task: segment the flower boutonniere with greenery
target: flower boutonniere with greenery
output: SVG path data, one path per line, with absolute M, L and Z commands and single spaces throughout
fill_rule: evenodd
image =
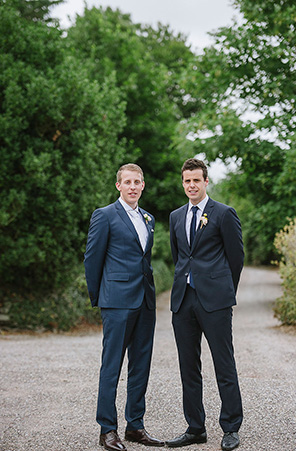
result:
M 202 227 L 207 225 L 208 221 L 207 215 L 205 212 L 203 216 L 201 216 L 200 220 L 201 224 L 200 229 L 202 229 Z
M 146 224 L 149 224 L 147 223 L 151 221 L 151 218 L 146 212 L 144 215 L 144 218 L 146 222 Z

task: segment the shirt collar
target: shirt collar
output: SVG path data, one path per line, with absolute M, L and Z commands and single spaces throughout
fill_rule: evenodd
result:
M 125 210 L 127 212 L 134 211 L 139 212 L 138 206 L 134 209 L 129 205 L 120 197 L 119 196 L 119 201 Z
M 205 198 L 196 205 L 200 210 L 202 212 L 203 212 L 206 205 L 209 197 L 208 197 L 207 193 L 205 197 Z M 190 212 L 192 207 L 194 206 L 189 199 L 188 212 Z

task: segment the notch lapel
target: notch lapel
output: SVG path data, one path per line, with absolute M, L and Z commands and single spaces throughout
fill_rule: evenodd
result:
M 191 250 L 192 252 L 196 246 L 198 246 L 203 236 L 205 230 L 209 223 L 209 220 L 213 210 L 214 202 L 209 198 L 202 214 L 202 217 L 206 212 L 207 216 L 208 222 L 206 226 L 203 226 L 201 229 L 201 220 L 199 223 L 195 236 Z
M 132 233 L 134 237 L 137 241 L 141 248 L 142 248 L 141 245 L 138 235 L 134 226 L 127 213 L 121 204 L 120 203 L 118 199 L 115 203 L 115 205 L 117 212 L 122 220 L 126 225 Z
M 139 207 L 139 212 L 140 212 L 142 216 L 148 232 L 148 235 L 144 253 L 146 253 L 148 250 L 153 244 L 154 229 L 153 228 L 152 219 L 147 223 L 146 218 L 145 220 L 144 214 L 146 214 L 146 211 L 140 208 Z
M 184 242 L 189 253 L 190 251 L 190 246 L 187 238 L 186 229 L 186 218 L 188 210 L 188 205 L 190 204 L 187 204 L 182 207 L 182 214 L 179 220 L 178 225 L 179 231 L 184 237 Z

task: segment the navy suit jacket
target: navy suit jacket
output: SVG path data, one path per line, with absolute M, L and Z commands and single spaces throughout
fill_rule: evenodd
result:
M 191 270 L 197 295 L 205 310 L 209 312 L 236 305 L 236 293 L 243 265 L 244 256 L 241 227 L 239 219 L 234 209 L 209 198 L 203 213 L 207 214 L 208 221 L 206 225 L 199 224 L 191 249 L 187 240 L 186 231 L 186 217 L 188 208 L 187 204 L 172 212 L 170 216 L 170 236 L 172 255 L 175 266 L 174 281 L 171 296 L 171 310 L 176 313 L 179 309 L 185 294 L 188 274 Z
M 155 309 L 155 292 L 151 262 L 151 251 L 153 244 L 154 227 L 155 223 L 154 217 L 140 208 L 142 215 L 146 213 L 150 216 L 151 220 L 147 222 L 148 238 L 144 252 L 141 246 L 138 235 L 133 224 L 118 199 L 116 202 L 105 207 L 95 210 L 91 218 L 85 255 L 84 262 L 87 285 L 92 305 L 104 308 L 134 309 L 140 307 L 145 297 L 148 308 Z

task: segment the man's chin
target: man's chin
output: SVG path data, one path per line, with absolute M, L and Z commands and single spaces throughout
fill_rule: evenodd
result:
M 200 202 L 200 201 L 199 197 L 195 196 L 189 196 L 189 198 L 191 202 L 196 204 Z

